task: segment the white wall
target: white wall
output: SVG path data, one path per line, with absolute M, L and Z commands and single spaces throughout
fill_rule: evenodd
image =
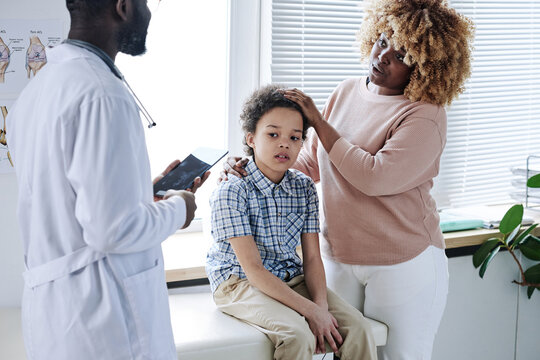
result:
M 16 217 L 16 205 L 17 187 L 15 174 L 2 174 L 0 177 L 0 273 L 0 306 L 13 306 L 20 303 L 23 285 L 21 274 L 24 268 L 23 263 L 22 246 L 19 235 L 18 225 Z
M 517 265 L 508 252 L 501 252 L 495 258 L 488 268 L 483 279 L 478 276 L 478 270 L 472 266 L 472 256 L 464 256 L 449 259 L 450 284 L 447 304 L 439 330 L 436 337 L 433 352 L 433 360 L 475 360 L 479 359 L 502 360 L 528 360 L 540 358 L 540 342 L 537 341 L 540 316 L 540 293 L 535 291 L 531 299 L 527 299 L 526 289 L 512 283 L 512 279 L 519 280 L 520 276 Z M 521 264 L 526 268 L 530 267 L 533 263 L 526 259 Z
M 22 274 L 24 267 L 23 263 L 22 246 L 16 217 L 17 187 L 15 173 L 10 174 L 0 174 L 0 306 L 14 306 L 20 304 L 23 286 Z M 52 19 L 64 21 L 64 35 L 66 35 L 69 27 L 69 16 L 65 6 L 65 0 L 0 0 L 0 22 L 4 19 Z M 2 95 L 0 92 L 0 100 L 6 100 Z

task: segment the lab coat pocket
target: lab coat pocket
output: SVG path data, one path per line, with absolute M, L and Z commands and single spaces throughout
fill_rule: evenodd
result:
M 170 321 L 168 298 L 163 269 L 160 260 L 156 260 L 155 266 L 142 272 L 127 278 L 123 280 L 125 290 L 134 321 L 138 340 L 138 344 L 131 345 L 138 348 L 133 348 L 134 352 L 142 354 L 142 359 L 165 359 L 174 358 L 175 350 Z

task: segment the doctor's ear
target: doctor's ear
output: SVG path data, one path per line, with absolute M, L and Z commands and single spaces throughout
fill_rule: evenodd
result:
M 126 21 L 127 19 L 127 2 L 131 0 L 116 0 L 115 3 L 115 9 L 117 14 L 122 20 Z

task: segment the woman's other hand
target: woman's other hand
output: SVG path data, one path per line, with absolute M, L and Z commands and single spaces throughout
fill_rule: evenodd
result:
M 249 160 L 248 158 L 235 157 L 229 156 L 223 164 L 223 168 L 217 181 L 219 185 L 221 181 L 228 181 L 228 174 L 236 176 L 240 178 L 246 176 L 247 172 L 244 169 Z

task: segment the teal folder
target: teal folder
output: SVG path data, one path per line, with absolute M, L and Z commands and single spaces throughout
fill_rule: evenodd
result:
M 483 220 L 474 218 L 456 215 L 441 212 L 439 213 L 440 219 L 440 225 L 442 232 L 446 232 L 463 230 L 479 228 L 483 227 Z

